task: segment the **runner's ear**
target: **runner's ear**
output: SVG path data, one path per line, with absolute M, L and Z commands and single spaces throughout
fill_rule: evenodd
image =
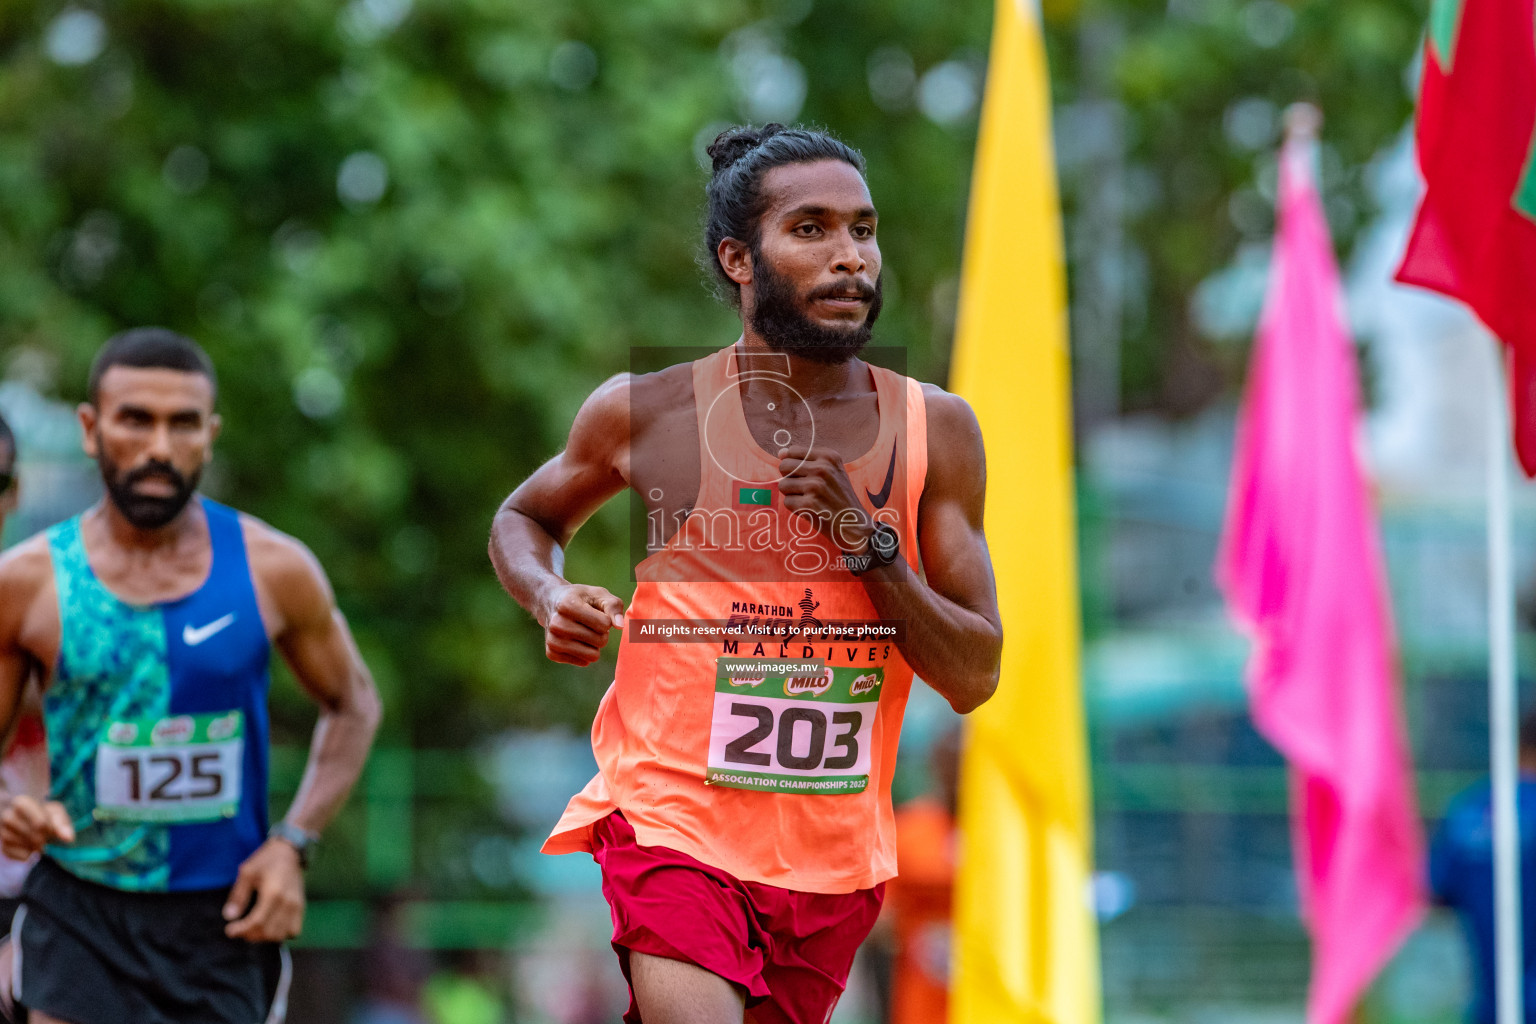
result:
M 750 247 L 738 239 L 728 237 L 721 240 L 717 248 L 716 255 L 726 276 L 739 285 L 753 283 L 753 266 Z
M 80 425 L 82 434 L 82 447 L 86 455 L 94 460 L 97 456 L 96 431 L 99 420 L 99 411 L 93 403 L 83 402 L 78 405 L 76 411 L 77 419 Z

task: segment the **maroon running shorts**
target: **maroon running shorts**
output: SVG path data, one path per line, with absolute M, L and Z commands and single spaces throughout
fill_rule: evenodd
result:
M 614 926 L 613 944 L 625 976 L 630 981 L 629 953 L 636 952 L 692 963 L 735 984 L 746 996 L 746 1004 L 759 1024 L 824 1024 L 844 989 L 856 949 L 869 933 L 880 911 L 885 885 L 845 894 L 822 894 L 796 891 L 738 879 L 682 853 L 667 848 L 639 846 L 631 824 L 617 811 L 592 826 L 593 856 L 602 869 L 604 895 L 610 904 Z M 624 1022 L 643 1024 L 632 994 Z

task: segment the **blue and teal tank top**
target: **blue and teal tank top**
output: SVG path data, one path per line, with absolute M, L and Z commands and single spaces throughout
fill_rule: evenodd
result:
M 269 643 L 257 604 L 238 513 L 201 497 L 212 545 L 212 565 L 205 583 L 182 599 L 149 606 L 132 605 L 114 596 L 96 577 L 88 562 L 78 516 L 48 530 L 62 628 L 58 660 L 43 701 L 51 768 L 51 796 L 68 810 L 78 837 L 72 845 L 49 845 L 45 854 L 81 879 L 129 891 L 190 891 L 223 888 L 233 883 L 240 863 L 264 841 L 267 829 Z

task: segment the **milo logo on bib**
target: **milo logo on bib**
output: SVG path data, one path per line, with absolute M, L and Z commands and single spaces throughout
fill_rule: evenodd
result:
M 829 690 L 835 681 L 833 670 L 827 667 L 821 674 L 786 678 L 784 684 L 785 693 L 789 696 L 806 695 L 819 696 Z
M 885 669 L 828 666 L 821 660 L 723 657 L 717 658 L 717 673 L 706 778 L 708 784 L 740 789 L 810 795 L 836 795 L 862 792 L 868 786 L 873 725 Z
M 118 745 L 132 744 L 137 737 L 139 731 L 136 724 L 125 722 L 115 722 L 109 727 L 107 735 L 110 743 Z
M 155 723 L 150 731 L 151 743 L 157 746 L 184 743 L 190 740 L 196 728 L 194 721 L 190 716 L 178 716 L 171 718 L 163 719 Z
M 95 790 L 97 819 L 174 823 L 210 822 L 235 815 L 240 802 L 244 748 L 242 712 L 234 711 L 218 714 L 183 715 L 110 722 L 96 753 Z

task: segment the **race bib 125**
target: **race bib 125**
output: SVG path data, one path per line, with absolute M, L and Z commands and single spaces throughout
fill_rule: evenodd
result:
M 884 679 L 884 668 L 828 667 L 823 661 L 728 657 L 718 658 L 706 782 L 712 785 L 762 791 L 816 795 L 861 793 L 869 784 L 873 724 Z
M 210 822 L 235 815 L 241 794 L 244 737 L 242 712 L 232 711 L 220 714 L 185 715 L 114 722 L 108 728 L 104 741 L 98 745 L 96 764 L 96 816 L 104 819 L 172 823 Z

